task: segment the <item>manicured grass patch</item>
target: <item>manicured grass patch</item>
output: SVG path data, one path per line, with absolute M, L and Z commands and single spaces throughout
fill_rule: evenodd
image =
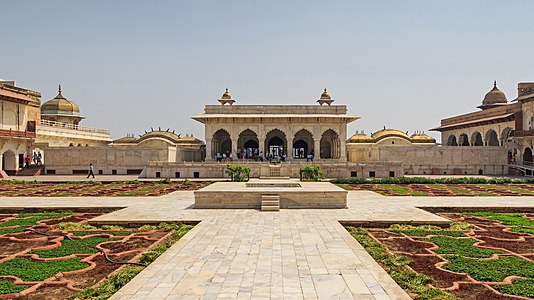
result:
M 100 285 L 88 288 L 72 296 L 68 299 L 89 299 L 93 300 L 102 299 L 108 299 L 121 288 L 125 285 L 139 273 L 144 269 L 140 267 L 127 267 L 109 277 L 105 282 Z M 163 243 L 149 251 L 145 252 L 139 260 L 139 262 L 146 264 L 150 264 L 190 230 L 194 227 L 191 225 L 162 223 L 157 226 L 151 225 L 144 225 L 137 230 L 141 231 L 161 229 L 173 232 L 172 236 Z
M 20 227 L 8 228 L 0 229 L 0 235 L 6 234 L 15 233 L 23 232 L 25 229 L 25 227 L 22 227 L 18 226 Z
M 29 282 L 42 281 L 58 273 L 83 269 L 89 266 L 89 264 L 81 262 L 79 258 L 74 258 L 66 260 L 58 260 L 42 262 L 33 261 L 27 258 L 17 257 L 10 260 L 0 263 L 0 276 L 7 276 L 9 275 L 18 277 L 24 281 Z
M 464 231 L 473 229 L 474 227 L 470 224 L 462 222 L 455 222 L 447 229 L 442 228 L 437 226 L 429 225 L 424 225 L 416 226 L 404 224 L 393 224 L 387 229 L 392 232 L 399 233 L 403 233 L 409 236 L 419 236 L 423 237 L 429 235 L 441 235 L 455 237 L 464 237 Z
M 514 226 L 521 226 L 530 227 L 534 228 L 534 220 L 524 217 L 524 215 L 515 213 L 513 214 L 502 213 L 486 212 L 469 212 L 465 215 L 484 217 L 488 218 L 492 220 L 500 221 L 503 225 Z
M 109 238 L 99 237 L 92 237 L 79 240 L 71 240 L 65 239 L 61 241 L 61 246 L 50 250 L 45 250 L 33 251 L 29 254 L 36 254 L 43 258 L 53 258 L 67 256 L 73 254 L 90 254 L 97 253 L 95 246 L 101 243 L 106 242 L 111 240 Z
M 13 293 L 17 293 L 22 291 L 28 288 L 28 286 L 20 285 L 15 285 L 12 280 L 0 280 L 0 295 L 4 295 Z
M 412 190 L 407 187 L 395 185 L 387 184 L 378 184 L 377 187 L 381 189 L 383 189 L 395 194 L 399 194 L 408 195 L 413 193 Z
M 421 230 L 415 229 L 413 230 L 392 230 L 392 232 L 399 233 L 403 233 L 409 236 L 418 237 L 424 237 L 430 235 L 441 235 L 453 237 L 463 237 L 465 233 L 456 231 L 440 230 L 433 231 L 431 230 Z
M 514 232 L 522 233 L 526 233 L 534 235 L 534 228 L 529 228 L 515 227 L 511 227 L 511 231 Z
M 73 235 L 76 236 L 84 236 L 96 234 L 110 234 L 114 236 L 127 236 L 136 232 L 127 231 L 117 232 L 95 231 L 87 231 L 85 232 L 73 232 Z
M 37 217 L 21 218 L 17 218 L 9 220 L 3 223 L 0 223 L 0 227 L 5 227 L 16 226 L 27 227 L 35 225 L 38 222 L 43 220 L 50 219 L 49 217 L 41 216 L 35 216 Z
M 52 218 L 69 216 L 74 214 L 74 212 L 37 212 L 33 213 L 21 213 L 17 215 L 17 218 L 36 217 L 41 217 Z
M 469 257 L 480 258 L 486 258 L 490 257 L 494 254 L 499 254 L 504 252 L 496 250 L 481 248 L 472 245 L 477 241 L 473 239 L 469 238 L 455 238 L 440 236 L 434 236 L 436 237 L 421 239 L 424 241 L 433 242 L 440 247 L 436 250 L 433 251 L 440 254 L 452 254 L 465 256 Z
M 514 256 L 505 256 L 495 260 L 481 260 L 457 256 L 448 256 L 447 258 L 451 263 L 444 266 L 445 269 L 456 272 L 467 273 L 475 279 L 480 281 L 493 282 L 498 282 L 503 281 L 506 277 L 515 275 L 516 276 L 530 278 L 534 278 L 534 263 L 525 260 Z
M 407 265 L 411 262 L 409 258 L 402 256 L 393 255 L 388 253 L 382 244 L 374 240 L 369 236 L 367 231 L 361 228 L 349 227 L 345 227 L 349 232 L 365 249 L 387 272 L 401 287 L 408 290 L 418 295 L 414 299 L 430 299 L 451 300 L 457 298 L 452 294 L 430 286 L 434 281 L 427 276 L 415 272 L 408 269 Z
M 495 289 L 502 293 L 530 298 L 534 298 L 534 279 L 518 279 L 513 281 L 513 284 L 509 285 L 500 285 L 494 286 Z
M 490 179 L 474 177 L 450 178 L 437 178 L 415 177 L 399 177 L 377 178 L 366 178 L 352 177 L 350 178 L 340 178 L 331 180 L 332 183 L 347 184 L 517 184 L 534 183 L 534 179 L 522 179 L 500 178 L 490 178 Z

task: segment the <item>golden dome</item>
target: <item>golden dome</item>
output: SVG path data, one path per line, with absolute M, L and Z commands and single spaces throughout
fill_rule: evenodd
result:
M 55 98 L 48 101 L 44 103 L 41 107 L 42 114 L 47 115 L 66 115 L 79 116 L 80 110 L 77 104 L 67 99 L 62 95 L 61 90 L 61 86 L 59 86 L 58 94 Z
M 322 106 L 323 104 L 327 104 L 329 107 L 334 101 L 329 94 L 326 88 L 325 88 L 323 93 L 321 95 L 320 99 L 316 101 Z
M 321 95 L 320 99 L 323 100 L 330 100 L 331 98 L 331 97 L 328 92 L 326 88 L 325 88 L 323 93 Z
M 478 107 L 482 109 L 483 109 L 505 104 L 507 104 L 507 99 L 504 93 L 498 89 L 496 85 L 496 81 L 494 81 L 494 86 L 485 96 L 483 100 L 482 105 Z
M 235 101 L 232 97 L 227 87 L 226 89 L 221 98 L 221 99 L 217 100 L 223 105 L 228 104 L 230 105 L 234 105 L 232 104 L 236 102 Z
M 112 142 L 115 144 L 129 144 L 138 143 L 138 139 L 133 136 L 134 135 L 127 135 L 127 136 L 117 139 Z
M 373 143 L 374 141 L 374 139 L 372 137 L 367 135 L 363 133 L 356 133 L 349 139 L 348 143 Z
M 435 144 L 436 142 L 436 140 L 432 137 L 422 132 L 415 132 L 410 138 L 413 144 L 414 143 L 430 143 Z
M 377 142 L 383 139 L 390 137 L 396 137 L 411 141 L 409 137 L 406 133 L 396 129 L 389 128 L 385 128 L 383 129 L 378 131 L 372 134 L 371 137 Z
M 230 95 L 229 91 L 227 87 L 221 98 L 222 99 L 232 99 L 231 94 Z

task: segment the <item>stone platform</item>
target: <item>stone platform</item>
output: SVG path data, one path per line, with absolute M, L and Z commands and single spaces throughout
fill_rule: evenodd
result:
M 279 208 L 285 209 L 336 208 L 347 208 L 347 191 L 340 188 L 335 185 L 328 182 L 301 182 L 297 180 L 268 180 L 260 179 L 247 182 L 218 182 L 201 189 L 194 192 L 195 196 L 195 208 L 214 208 L 243 209 L 247 208 L 256 209 L 260 209 L 262 205 L 262 196 L 279 196 L 280 199 Z

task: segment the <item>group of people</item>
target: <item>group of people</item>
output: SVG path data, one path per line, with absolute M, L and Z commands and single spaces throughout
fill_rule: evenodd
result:
M 278 163 L 287 161 L 287 156 L 284 152 L 280 155 L 268 151 L 264 158 L 263 152 L 258 149 L 249 148 L 247 149 L 239 150 L 236 158 L 245 160 L 246 159 L 252 159 L 262 162 L 266 159 L 270 163 L 274 163 L 272 162 Z M 215 158 L 217 162 L 223 162 L 232 161 L 233 159 L 232 153 L 227 151 L 226 153 L 222 153 L 218 152 L 216 153 Z M 313 152 L 310 152 L 306 157 L 308 162 L 313 162 L 314 156 Z
M 34 165 L 38 166 L 42 165 L 42 155 L 40 151 L 38 152 L 33 152 L 32 158 L 29 154 L 26 155 L 25 160 L 25 167 L 28 168 L 33 160 L 33 162 Z

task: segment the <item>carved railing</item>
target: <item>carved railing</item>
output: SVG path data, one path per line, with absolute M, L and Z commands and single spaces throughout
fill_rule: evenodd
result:
M 100 133 L 105 134 L 109 134 L 109 130 L 89 127 L 72 124 L 61 122 L 46 120 L 41 120 L 39 125 L 46 126 L 62 128 L 70 129 L 88 132 Z
M 36 134 L 35 132 L 27 131 L 23 131 L 8 129 L 0 129 L 0 136 L 5 137 L 9 137 L 32 138 L 36 138 Z
M 534 136 L 534 130 L 519 130 L 514 132 L 514 137 L 523 137 Z

